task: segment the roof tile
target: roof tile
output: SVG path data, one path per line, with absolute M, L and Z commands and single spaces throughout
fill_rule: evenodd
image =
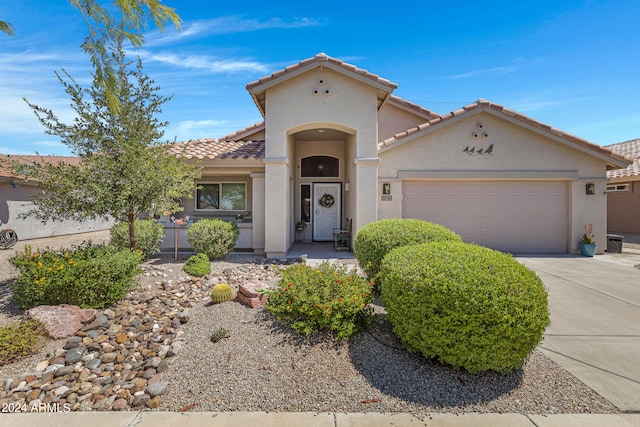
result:
M 637 177 L 640 176 L 640 138 L 606 146 L 605 148 L 610 149 L 615 152 L 632 159 L 634 161 L 627 168 L 623 169 L 612 170 L 607 172 L 607 178 Z
M 209 139 L 201 139 L 185 142 L 172 144 L 168 151 L 172 154 L 189 159 L 197 159 L 201 160 L 206 159 L 247 159 L 251 158 L 260 159 L 264 158 L 265 152 L 265 144 L 264 140 L 245 141 L 241 140 L 240 141 Z

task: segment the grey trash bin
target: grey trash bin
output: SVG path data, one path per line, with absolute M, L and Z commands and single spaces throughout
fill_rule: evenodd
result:
M 607 234 L 607 252 L 616 253 L 621 253 L 622 251 L 623 240 L 623 236 L 619 235 L 611 234 Z

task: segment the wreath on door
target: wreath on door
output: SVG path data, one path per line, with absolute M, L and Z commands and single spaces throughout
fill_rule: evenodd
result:
M 334 197 L 330 194 L 325 194 L 320 198 L 319 203 L 320 205 L 325 208 L 329 208 L 334 205 L 335 201 Z

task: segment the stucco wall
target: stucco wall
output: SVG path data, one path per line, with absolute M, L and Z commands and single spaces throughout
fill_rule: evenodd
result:
M 324 68 L 312 70 L 283 82 L 266 90 L 266 183 L 265 188 L 267 228 L 265 242 L 265 251 L 272 257 L 283 255 L 295 237 L 294 232 L 296 206 L 292 196 L 299 191 L 294 186 L 297 171 L 295 167 L 296 150 L 295 134 L 303 130 L 326 127 L 339 130 L 348 135 L 349 145 L 354 145 L 353 158 L 368 161 L 377 159 L 377 89 L 329 69 Z M 356 222 L 359 215 L 368 215 L 376 219 L 377 209 L 369 210 L 371 202 L 375 207 L 376 165 L 373 172 L 369 169 L 365 175 L 371 179 L 350 183 L 350 188 L 358 185 L 358 209 L 360 209 L 360 197 L 368 201 L 362 209 L 355 212 Z
M 586 224 L 592 224 L 600 251 L 606 249 L 606 162 L 590 155 L 488 113 L 483 112 L 451 123 L 446 126 L 415 139 L 406 138 L 407 142 L 388 151 L 383 149 L 380 154 L 381 161 L 379 187 L 385 182 L 391 183 L 393 202 L 379 202 L 379 217 L 398 217 L 402 215 L 402 179 L 410 177 L 414 179 L 560 179 L 570 181 L 569 210 L 569 246 L 573 252 L 577 251 L 578 242 Z M 492 146 L 491 155 L 469 155 L 463 150 L 474 148 L 474 153 L 481 149 L 483 153 Z M 586 195 L 585 186 L 590 182 L 596 185 L 595 195 Z M 488 136 L 475 138 L 471 135 L 478 130 L 478 123 L 482 123 L 481 132 L 486 132 Z
M 626 192 L 612 192 L 607 194 L 607 224 L 609 233 L 640 233 L 640 181 L 617 180 L 614 182 L 630 182 L 630 191 Z
M 113 223 L 112 221 L 95 220 L 86 220 L 81 222 L 66 220 L 62 222 L 49 221 L 45 225 L 39 220 L 33 217 L 29 217 L 24 219 L 20 219 L 19 215 L 28 211 L 34 206 L 28 194 L 37 190 L 35 186 L 22 185 L 17 188 L 13 188 L 9 182 L 0 182 L 0 220 L 2 223 L 2 228 L 11 228 L 15 230 L 20 240 L 24 240 L 89 232 L 109 229 Z
M 397 133 L 405 131 L 420 124 L 425 123 L 427 120 L 414 114 L 408 112 L 389 103 L 386 103 L 380 110 L 378 118 L 378 132 L 379 140 L 384 140 L 392 136 Z

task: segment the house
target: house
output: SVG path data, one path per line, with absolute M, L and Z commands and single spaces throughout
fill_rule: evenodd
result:
M 10 228 L 15 230 L 20 240 L 60 236 L 108 229 L 113 225 L 113 221 L 104 221 L 100 219 L 79 221 L 66 220 L 62 222 L 50 221 L 45 224 L 33 217 L 20 218 L 20 215 L 31 210 L 34 206 L 29 195 L 39 190 L 34 182 L 28 182 L 14 175 L 6 169 L 0 168 L 0 221 L 3 228 Z M 76 164 L 80 161 L 80 157 L 66 156 L 7 155 L 2 155 L 3 159 L 23 161 L 27 163 L 45 161 L 55 164 L 61 162 Z
M 204 170 L 199 188 L 194 191 L 194 199 L 184 199 L 184 213 L 194 217 L 238 217 L 241 234 L 238 246 L 265 253 L 270 257 L 283 257 L 294 241 L 331 241 L 333 228 L 344 226 L 348 217 L 352 221 L 353 233 L 368 223 L 383 218 L 418 218 L 442 224 L 460 233 L 465 240 L 512 253 L 576 253 L 585 224 L 592 224 L 600 248 L 606 248 L 606 171 L 628 166 L 629 158 L 566 133 L 497 104 L 482 99 L 444 116 L 393 95 L 397 84 L 322 53 L 264 77 L 245 86 L 265 120 L 221 139 L 206 139 L 174 144 L 172 152 L 191 161 L 200 160 Z M 299 220 L 309 225 L 301 232 L 295 231 Z
M 607 185 L 607 219 L 608 233 L 640 233 L 640 138 L 605 147 L 617 153 L 631 158 L 633 163 L 622 169 L 611 170 L 606 173 L 610 181 Z

